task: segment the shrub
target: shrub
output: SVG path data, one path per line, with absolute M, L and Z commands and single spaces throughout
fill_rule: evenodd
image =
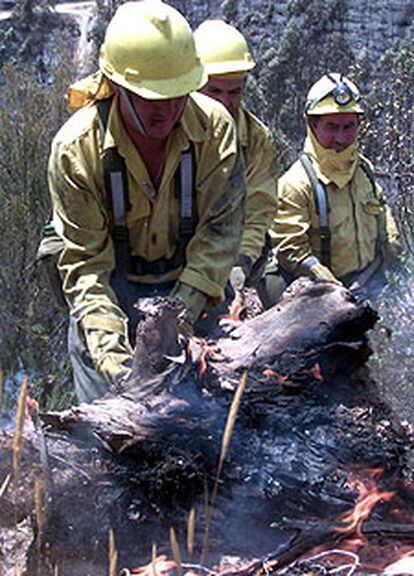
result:
M 49 72 L 50 83 L 45 83 L 35 69 L 9 61 L 3 68 L 4 84 L 1 91 L 0 122 L 2 129 L 0 133 L 0 227 L 3 233 L 0 248 L 0 360 L 6 375 L 14 375 L 22 371 L 36 374 L 38 379 L 61 370 L 65 359 L 65 318 L 54 303 L 46 279 L 35 270 L 34 261 L 43 226 L 50 216 L 50 203 L 47 182 L 47 162 L 51 139 L 64 120 L 65 115 L 63 93 L 70 80 L 70 57 L 66 50 L 59 50 Z

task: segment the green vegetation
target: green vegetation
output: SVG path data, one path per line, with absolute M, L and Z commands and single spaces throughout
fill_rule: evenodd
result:
M 53 5 L 53 0 L 43 0 L 34 2 L 33 0 L 15 0 L 11 12 L 11 17 L 7 20 L 2 21 L 0 27 L 0 62 L 3 63 L 12 58 L 21 63 L 25 62 L 35 66 L 39 69 L 43 69 L 43 52 L 48 35 L 48 31 L 56 29 L 59 25 L 58 21 L 51 9 Z
M 390 201 L 394 209 L 401 233 L 410 254 L 414 254 L 414 147 L 413 143 L 414 113 L 413 99 L 414 87 L 414 24 L 402 39 L 398 40 L 392 48 L 385 53 L 381 61 L 383 80 L 374 82 L 369 98 L 370 114 L 371 122 L 366 134 L 367 155 L 374 160 L 379 169 Z
M 107 25 L 115 12 L 117 7 L 122 3 L 116 0 L 95 0 L 96 5 L 93 24 L 89 34 L 89 40 L 92 41 L 95 47 L 95 52 L 98 59 L 99 49 L 103 42 Z
M 50 203 L 47 185 L 47 161 L 51 139 L 65 118 L 63 94 L 70 79 L 70 55 L 61 50 L 51 61 L 53 65 L 49 68 L 50 83 L 44 83 L 37 71 L 28 66 L 11 63 L 6 64 L 3 69 L 4 84 L 1 91 L 0 122 L 2 129 L 0 133 L 0 227 L 2 231 L 2 241 L 0 245 L 0 361 L 7 380 L 19 372 L 35 374 L 38 381 L 65 371 L 65 346 L 66 320 L 52 299 L 47 280 L 34 263 L 42 227 L 50 216 Z M 7 389 L 14 389 L 11 382 Z

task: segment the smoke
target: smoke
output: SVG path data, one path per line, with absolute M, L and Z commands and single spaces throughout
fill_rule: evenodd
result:
M 411 257 L 390 274 L 389 281 L 378 302 L 377 307 L 381 320 L 371 335 L 371 339 L 374 350 L 374 354 L 370 362 L 372 376 L 384 401 L 393 409 L 398 419 L 407 420 L 410 424 L 414 424 L 414 325 L 412 321 L 414 314 L 414 261 Z

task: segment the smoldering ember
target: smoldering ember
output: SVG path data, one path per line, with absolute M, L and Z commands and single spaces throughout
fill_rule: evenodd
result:
M 132 378 L 118 394 L 59 413 L 38 413 L 34 402 L 26 398 L 27 411 L 21 440 L 15 427 L 2 430 L 0 477 L 0 535 L 2 542 L 2 574 L 79 575 L 188 573 L 239 576 L 270 574 L 398 574 L 398 568 L 386 568 L 414 550 L 412 474 L 413 433 L 409 426 L 399 422 L 379 399 L 365 363 L 371 352 L 367 335 L 378 319 L 368 302 L 359 302 L 344 288 L 302 279 L 295 282 L 274 308 L 242 322 L 230 324 L 209 340 L 191 338 L 183 349 L 166 349 L 166 332 L 176 329 L 176 310 L 169 301 L 156 304 L 140 322 Z

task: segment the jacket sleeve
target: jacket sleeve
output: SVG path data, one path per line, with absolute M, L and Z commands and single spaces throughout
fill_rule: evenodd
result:
M 198 150 L 196 180 L 198 222 L 195 234 L 188 244 L 186 265 L 179 278 L 179 282 L 190 286 L 205 295 L 206 302 L 214 307 L 224 298 L 224 289 L 232 266 L 239 250 L 245 214 L 245 199 L 246 195 L 243 163 L 241 155 L 237 149 L 235 127 L 232 120 L 221 120 L 215 128 L 213 137 L 205 141 Z M 200 305 L 198 311 L 193 311 L 196 318 L 201 311 Z
M 309 203 L 309 193 L 305 184 L 301 185 L 296 178 L 291 182 L 289 177 L 290 171 L 278 181 L 278 210 L 272 224 L 271 233 L 272 242 L 275 247 L 275 252 L 278 262 L 287 270 L 296 275 L 309 275 L 309 264 L 317 259 L 313 255 L 309 239 L 311 224 L 311 209 Z
M 384 260 L 387 263 L 391 261 L 398 256 L 402 249 L 400 241 L 399 232 L 390 207 L 386 202 L 384 196 L 381 186 L 376 181 L 376 194 L 384 209 L 383 215 L 380 219 L 379 224 L 379 234 L 380 246 Z
M 95 366 L 109 382 L 113 381 L 123 369 L 123 363 L 130 358 L 131 351 L 127 334 L 127 319 L 118 305 L 116 297 L 109 284 L 110 274 L 114 267 L 114 248 L 109 230 L 108 215 L 106 211 L 102 169 L 98 153 L 93 155 L 87 145 L 81 142 L 63 143 L 56 139 L 53 143 L 49 166 L 49 183 L 54 209 L 54 221 L 57 232 L 64 239 L 64 249 L 59 261 L 59 270 L 62 279 L 64 292 L 69 305 L 71 314 L 78 322 Z
M 247 194 L 246 217 L 240 253 L 250 257 L 253 263 L 259 258 L 265 241 L 265 236 L 269 229 L 277 209 L 277 180 L 278 164 L 275 150 L 269 133 L 263 128 L 260 132 L 255 131 L 251 148 L 246 151 L 245 164 Z

